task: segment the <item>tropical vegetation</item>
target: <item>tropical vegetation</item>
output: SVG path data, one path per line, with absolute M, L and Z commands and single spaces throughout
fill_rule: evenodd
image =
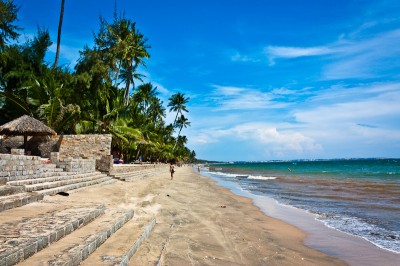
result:
M 174 112 L 175 120 L 170 125 L 165 122 L 167 111 L 156 87 L 151 82 L 143 83 L 143 77 L 138 68 L 146 66 L 146 62 L 150 57 L 148 40 L 137 28 L 136 23 L 115 11 L 113 21 L 109 23 L 101 16 L 99 31 L 94 34 L 94 47 L 85 46 L 80 53 L 80 57 L 74 69 L 58 66 L 59 46 L 64 9 L 64 0 L 61 3 L 60 21 L 58 29 L 57 54 L 53 64 L 45 62 L 45 55 L 52 42 L 47 29 L 38 28 L 37 33 L 33 38 L 21 44 L 16 42 L 21 29 L 16 24 L 19 7 L 14 4 L 12 0 L 0 0 L 0 125 L 12 120 L 24 114 L 30 115 L 40 120 L 52 128 L 59 134 L 112 134 L 113 146 L 121 150 L 126 161 L 133 161 L 139 158 L 150 161 L 166 161 L 172 159 L 191 161 L 195 160 L 195 152 L 186 147 L 188 137 L 181 135 L 182 129 L 191 125 L 185 115 L 189 98 L 179 91 L 168 99 L 169 112 Z

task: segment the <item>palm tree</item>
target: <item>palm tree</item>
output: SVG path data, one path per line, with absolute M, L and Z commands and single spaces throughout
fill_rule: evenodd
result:
M 55 68 L 57 67 L 59 58 L 60 50 L 61 33 L 63 20 L 64 10 L 64 8 L 65 0 L 62 0 L 61 3 L 60 17 L 59 22 L 58 28 L 57 45 L 56 55 L 54 64 L 53 68 Z
M 125 92 L 124 90 L 125 105 L 127 105 L 131 83 L 134 84 L 134 79 L 138 79 L 141 81 L 142 76 L 136 72 L 139 65 L 145 66 L 144 58 L 148 59 L 150 56 L 147 50 L 150 46 L 146 44 L 147 40 L 141 32 L 137 31 L 136 24 L 130 20 L 123 17 L 118 19 L 115 11 L 114 14 L 114 20 L 113 24 L 105 26 L 107 42 L 102 43 L 109 47 L 110 51 L 115 57 L 115 66 L 113 67 L 115 71 L 115 85 L 116 87 L 120 78 L 125 82 Z M 106 23 L 104 19 L 102 23 Z
M 167 106 L 168 107 L 170 107 L 170 112 L 172 111 L 176 112 L 176 116 L 174 120 L 174 124 L 178 123 L 177 122 L 178 116 L 179 114 L 183 115 L 182 112 L 183 111 L 188 112 L 188 109 L 187 111 L 186 107 L 187 102 L 188 104 L 189 98 L 185 98 L 184 94 L 182 93 L 176 93 L 169 98 L 169 102 Z
M 163 102 L 157 97 L 153 97 L 150 102 L 150 104 L 148 110 L 148 116 L 154 126 L 163 125 L 164 121 L 163 120 L 166 116 L 166 110 L 164 106 L 163 107 Z
M 154 98 L 158 95 L 157 88 L 158 87 L 152 87 L 154 86 L 150 83 L 146 83 L 137 87 L 137 91 L 135 93 L 133 97 L 134 101 L 137 103 L 139 108 L 146 117 L 149 115 L 148 112 L 149 106 L 151 103 L 153 98 Z
M 184 115 L 182 115 L 177 119 L 176 123 L 176 127 L 179 127 L 178 138 L 177 136 L 177 141 L 176 141 L 173 149 L 175 149 L 176 144 L 177 145 L 180 135 L 181 132 L 184 126 L 185 128 L 189 126 L 190 126 L 191 123 L 188 120 Z

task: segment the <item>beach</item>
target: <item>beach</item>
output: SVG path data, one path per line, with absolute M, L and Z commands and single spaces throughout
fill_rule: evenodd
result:
M 177 167 L 172 181 L 168 173 L 161 173 L 133 182 L 117 182 L 113 184 L 91 187 L 70 192 L 69 197 L 58 196 L 45 196 L 43 203 L 49 202 L 53 205 L 68 206 L 87 204 L 95 205 L 104 204 L 107 209 L 133 209 L 135 213 L 135 219 L 147 219 L 151 217 L 156 217 L 156 224 L 150 234 L 130 261 L 130 265 L 156 265 L 159 261 L 163 265 L 339 265 L 347 265 L 342 261 L 310 248 L 303 244 L 305 233 L 295 227 L 276 219 L 267 216 L 251 203 L 250 199 L 233 194 L 229 189 L 216 185 L 214 181 L 197 173 L 190 167 Z M 36 207 L 33 203 L 31 209 Z

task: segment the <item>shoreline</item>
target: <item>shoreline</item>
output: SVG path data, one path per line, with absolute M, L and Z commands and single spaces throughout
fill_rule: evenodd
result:
M 303 231 L 307 235 L 302 242 L 307 246 L 343 260 L 352 265 L 396 265 L 400 264 L 400 254 L 395 253 L 376 246 L 363 238 L 346 233 L 333 228 L 328 227 L 324 224 L 316 219 L 316 215 L 310 213 L 292 206 L 280 204 L 273 199 L 267 196 L 262 196 L 256 195 L 242 189 L 233 182 L 226 181 L 215 177 L 205 175 L 209 178 L 215 181 L 219 185 L 228 188 L 231 192 L 244 197 L 250 198 L 257 207 L 266 215 L 275 218 L 292 225 Z
M 199 175 L 192 167 L 177 167 L 173 181 L 168 173 L 161 171 L 143 179 L 139 179 L 134 182 L 118 182 L 111 184 L 70 191 L 69 197 L 57 196 L 46 196 L 42 202 L 34 203 L 11 211 L 35 214 L 43 209 L 43 205 L 48 205 L 54 208 L 66 207 L 71 208 L 83 205 L 103 205 L 108 211 L 123 210 L 134 210 L 134 219 L 141 221 L 146 221 L 152 217 L 156 217 L 156 224 L 146 240 L 142 244 L 129 263 L 131 265 L 206 265 L 348 265 L 344 261 L 306 246 L 303 242 L 306 234 L 294 226 L 275 218 L 265 215 L 249 198 L 234 194 L 229 189 L 219 185 L 211 178 Z
M 161 226 L 155 230 L 144 245 L 144 250 L 151 250 L 152 246 L 161 241 L 160 236 L 170 234 L 163 255 L 163 265 L 287 265 L 347 265 L 344 261 L 311 248 L 303 244 L 306 233 L 284 221 L 266 215 L 258 207 L 254 205 L 252 199 L 234 193 L 228 188 L 218 185 L 216 181 L 209 177 L 200 175 L 191 167 L 178 167 L 173 180 L 161 180 L 163 188 L 157 191 L 158 196 L 167 193 L 164 199 L 157 197 L 153 199 L 160 207 L 157 217 L 157 224 Z M 142 253 L 132 263 L 132 265 L 145 265 L 149 259 L 147 254 Z

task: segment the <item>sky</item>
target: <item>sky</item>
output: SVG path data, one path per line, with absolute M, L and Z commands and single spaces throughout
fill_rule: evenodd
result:
M 183 129 L 182 134 L 187 136 L 189 148 L 195 150 L 197 158 L 222 161 L 247 161 L 383 157 L 400 158 L 400 1 L 396 0 L 245 0 L 210 0 L 128 1 L 116 0 L 118 12 L 125 12 L 125 16 L 136 22 L 137 27 L 148 39 L 150 58 L 140 72 L 157 87 L 165 107 L 171 94 L 181 92 L 190 98 L 187 116 L 192 126 Z M 62 33 L 60 63 L 72 70 L 83 46 L 93 46 L 93 32 L 98 32 L 100 14 L 111 23 L 114 9 L 114 0 L 66 0 Z M 56 43 L 61 0 L 13 0 L 20 8 L 18 24 L 23 28 L 21 41 L 33 36 L 39 27 L 48 29 L 53 42 Z M 55 56 L 55 43 L 48 52 L 46 59 L 52 64 Z M 172 122 L 175 114 L 167 114 L 167 121 Z

